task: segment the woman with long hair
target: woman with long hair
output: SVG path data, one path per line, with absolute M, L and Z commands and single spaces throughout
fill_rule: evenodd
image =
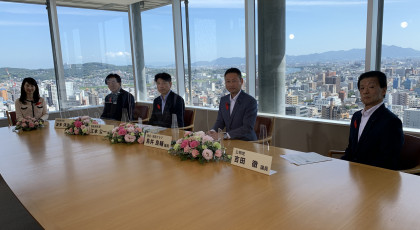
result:
M 31 117 L 45 121 L 48 117 L 48 112 L 45 100 L 40 97 L 39 90 L 36 80 L 32 78 L 25 78 L 22 83 L 21 88 L 21 93 L 20 98 L 15 101 L 16 115 L 17 120 L 27 117 Z

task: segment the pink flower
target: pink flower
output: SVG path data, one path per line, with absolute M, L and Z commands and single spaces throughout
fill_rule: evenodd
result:
M 190 151 L 190 147 L 188 145 L 184 147 L 184 152 L 187 153 Z
M 133 133 L 135 131 L 134 127 L 129 127 L 126 129 L 128 133 Z
M 81 127 L 83 123 L 81 121 L 77 121 L 77 119 L 74 123 L 75 127 L 81 128 L 79 127 Z
M 201 137 L 201 138 L 205 136 L 206 135 L 204 131 L 197 131 L 199 132 L 195 132 L 194 135 L 195 136 Z
M 186 148 L 184 147 L 188 146 L 189 142 L 188 140 L 183 140 L 181 144 L 181 148 Z
M 121 127 L 118 132 L 119 135 L 122 136 L 126 135 L 127 133 L 127 131 L 122 127 Z
M 86 120 L 91 118 L 88 116 L 83 116 L 79 118 L 82 120 Z
M 69 133 L 73 133 L 73 128 L 69 128 L 68 131 Z
M 195 141 L 191 141 L 189 144 L 190 147 L 192 148 L 196 148 L 200 143 L 199 142 L 194 140 Z
M 202 154 L 205 159 L 207 160 L 211 160 L 213 157 L 213 153 L 210 149 L 206 149 L 204 150 L 203 150 Z
M 179 138 L 176 142 L 176 144 L 181 144 L 183 141 L 182 137 L 180 140 Z
M 93 119 L 92 124 L 98 124 L 98 123 L 95 119 L 94 121 Z
M 85 125 L 81 125 L 81 127 L 80 127 L 82 130 L 86 128 L 86 126 Z
M 124 136 L 125 141 L 129 143 L 131 143 L 135 141 L 136 137 L 128 134 Z
M 140 144 L 143 144 L 144 142 L 144 136 L 140 136 L 138 140 L 139 145 Z
M 75 128 L 74 130 L 74 134 L 77 135 L 79 134 L 79 128 Z
M 27 127 L 26 123 L 22 123 L 22 127 Z
M 184 137 L 185 137 L 191 134 L 193 132 L 189 131 L 187 131 L 184 133 Z
M 205 135 L 204 137 L 203 135 L 202 141 L 204 142 L 213 141 L 214 140 L 211 136 L 207 135 Z
M 137 132 L 142 132 L 142 128 L 138 127 L 136 127 L 135 130 Z
M 194 158 L 195 158 L 199 155 L 199 151 L 195 149 L 193 149 L 191 153 Z
M 222 156 L 222 152 L 219 148 L 218 150 L 216 150 L 214 155 L 218 158 L 220 158 Z

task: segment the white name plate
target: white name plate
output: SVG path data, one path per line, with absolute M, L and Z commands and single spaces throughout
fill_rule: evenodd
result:
M 90 125 L 91 130 L 90 131 L 90 135 L 104 136 L 108 135 L 108 133 L 112 131 L 114 127 L 113 125 L 94 124 L 93 124 Z
M 59 129 L 64 129 L 71 125 L 74 120 L 72 119 L 60 118 L 56 118 L 55 120 L 55 124 L 54 128 Z
M 172 137 L 164 135 L 156 134 L 148 132 L 149 133 L 146 133 L 144 144 L 146 146 L 168 150 L 171 146 Z
M 249 151 L 236 148 L 234 148 L 233 151 L 232 155 L 231 164 L 261 173 L 265 174 L 270 175 L 272 161 L 272 157 L 254 152 Z

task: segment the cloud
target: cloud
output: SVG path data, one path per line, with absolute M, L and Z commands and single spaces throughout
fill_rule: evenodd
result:
M 129 57 L 132 55 L 128 52 L 118 51 L 120 52 L 107 52 L 106 55 L 107 56 L 111 58 L 122 57 Z
M 25 21 L 21 22 L 11 21 L 0 21 L 0 26 L 46 26 L 50 25 L 46 22 L 45 23 L 39 22 L 29 22 Z

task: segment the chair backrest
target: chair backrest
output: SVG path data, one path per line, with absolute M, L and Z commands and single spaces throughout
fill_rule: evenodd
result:
M 404 142 L 403 147 L 401 151 L 401 160 L 400 165 L 401 163 L 401 169 L 408 169 L 413 168 L 420 164 L 420 138 L 412 135 L 404 134 Z
M 258 139 L 259 139 L 260 131 L 260 125 L 265 125 L 267 129 L 267 137 L 273 136 L 272 135 L 272 133 L 274 125 L 274 118 L 265 117 L 259 116 L 257 116 L 254 128 L 254 130 L 256 134 Z
M 9 124 L 9 126 L 15 126 L 17 121 L 16 116 L 16 112 L 14 111 L 6 111 L 7 116 Z
M 149 118 L 149 106 L 147 105 L 141 105 L 136 103 L 134 110 L 133 117 L 134 120 L 137 120 L 139 117 L 143 119 L 143 120 Z
M 190 126 L 194 127 L 195 115 L 195 109 L 185 109 L 184 114 L 184 125 L 185 127 Z

